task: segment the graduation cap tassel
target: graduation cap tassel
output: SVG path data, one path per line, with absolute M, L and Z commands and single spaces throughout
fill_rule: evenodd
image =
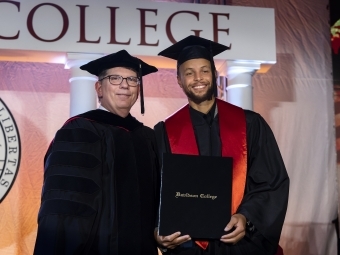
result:
M 140 100 L 141 110 L 141 114 L 144 115 L 145 111 L 144 105 L 144 101 L 143 86 L 142 74 L 141 69 L 142 71 L 141 64 L 142 63 L 139 63 L 139 67 L 138 74 L 140 82 Z
M 214 96 L 216 99 L 218 95 L 216 79 L 215 75 L 216 71 L 213 58 L 213 55 L 211 41 L 210 44 L 210 58 L 212 74 L 212 82 L 214 92 Z
M 216 71 L 214 67 L 212 71 L 213 72 L 212 75 L 214 91 L 214 97 L 217 98 L 218 94 L 216 79 L 215 73 Z

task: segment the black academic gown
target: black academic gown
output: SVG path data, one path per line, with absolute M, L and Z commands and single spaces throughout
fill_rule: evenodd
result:
M 272 255 L 276 253 L 279 240 L 288 202 L 289 180 L 280 152 L 273 134 L 270 128 L 263 118 L 258 114 L 254 112 L 245 110 L 246 124 L 246 129 L 247 133 L 246 137 L 248 154 L 247 161 L 247 175 L 246 184 L 243 201 L 236 212 L 242 214 L 255 226 L 255 230 L 251 232 L 247 231 L 246 236 L 235 245 L 226 244 L 216 240 L 211 240 L 207 249 L 203 250 L 193 242 L 190 241 L 173 250 L 169 250 L 166 254 L 197 255 L 230 255 Z M 218 114 L 215 114 L 215 104 L 207 115 L 201 113 L 190 108 L 190 114 L 200 155 L 204 155 L 221 156 L 221 143 L 219 133 Z M 169 143 L 164 126 L 164 122 L 159 122 L 155 128 L 160 157 L 164 152 L 169 153 L 170 149 Z M 229 116 L 222 116 L 221 117 L 226 118 Z
M 114 254 L 119 255 L 135 255 L 157 254 L 157 248 L 154 238 L 154 231 L 159 189 L 158 180 L 158 165 L 155 138 L 153 130 L 144 126 L 129 114 L 125 119 L 104 110 L 94 110 L 72 118 L 58 131 L 45 156 L 45 168 L 41 204 L 38 219 L 38 230 L 34 253 L 36 255 L 73 255 L 77 254 L 102 255 Z

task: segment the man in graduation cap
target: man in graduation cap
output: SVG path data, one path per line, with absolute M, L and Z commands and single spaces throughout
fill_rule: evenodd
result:
M 129 114 L 130 110 L 136 101 L 139 93 L 142 93 L 142 76 L 155 72 L 157 69 L 130 55 L 124 50 L 117 52 L 90 62 L 79 68 L 99 77 L 95 87 L 100 103 L 99 109 L 84 113 L 69 119 L 57 133 L 46 154 L 44 162 L 45 171 L 41 205 L 38 217 L 38 231 L 34 253 L 36 255 L 63 254 L 77 254 L 102 255 L 106 254 L 129 255 L 157 254 L 157 247 L 154 237 L 155 220 L 158 203 L 158 164 L 155 138 L 153 130 L 145 126 Z
M 225 228 L 226 233 L 218 240 L 192 240 L 190 236 L 177 232 L 167 236 L 159 236 L 156 228 L 155 235 L 160 247 L 166 254 L 201 255 L 214 254 L 225 255 L 229 254 L 236 255 L 273 255 L 279 250 L 278 244 L 287 208 L 289 185 L 289 178 L 272 131 L 263 118 L 257 113 L 237 107 L 216 98 L 216 74 L 213 56 L 225 51 L 229 47 L 195 36 L 189 36 L 159 53 L 159 55 L 177 60 L 177 80 L 190 102 L 163 122 L 158 123 L 155 127 L 157 142 L 159 146 L 160 154 L 168 153 L 229 157 L 233 157 L 232 210 L 232 216 Z

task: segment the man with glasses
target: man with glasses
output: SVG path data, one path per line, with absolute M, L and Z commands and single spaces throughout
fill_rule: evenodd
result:
M 84 113 L 69 119 L 56 134 L 45 156 L 44 165 L 45 169 L 41 205 L 38 217 L 38 230 L 34 254 L 38 255 L 61 254 L 65 255 L 72 254 L 118 254 L 150 255 L 157 254 L 157 249 L 153 234 L 158 202 L 158 175 L 155 139 L 153 130 L 145 126 L 130 115 L 130 111 L 142 90 L 142 76 L 155 72 L 157 69 L 130 55 L 123 50 L 101 58 L 79 67 L 98 77 L 95 87 L 100 103 L 99 109 Z M 145 112 L 142 99 L 142 112 Z

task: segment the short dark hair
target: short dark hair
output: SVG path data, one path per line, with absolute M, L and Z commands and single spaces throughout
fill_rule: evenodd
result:
M 103 71 L 99 73 L 98 78 L 98 80 L 100 80 L 106 76 L 107 74 L 107 70 L 109 69 L 107 69 L 103 70 Z

